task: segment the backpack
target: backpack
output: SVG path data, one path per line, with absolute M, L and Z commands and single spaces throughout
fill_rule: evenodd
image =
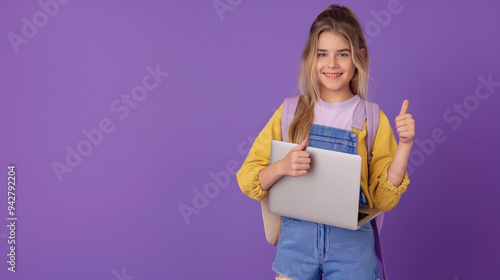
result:
M 367 125 L 367 130 L 366 143 L 368 158 L 368 166 L 372 158 L 372 149 L 379 122 L 379 105 L 364 100 L 360 100 L 354 111 L 352 127 L 362 130 L 366 119 Z M 269 198 L 267 195 L 261 202 L 262 213 L 266 237 L 267 241 L 271 244 L 276 246 L 278 242 L 279 238 L 281 222 L 281 216 L 269 212 Z M 285 98 L 282 110 L 282 141 L 287 142 L 287 136 L 288 128 L 294 117 L 300 96 Z M 375 218 L 371 220 L 373 230 L 375 239 L 375 250 L 379 264 L 379 275 L 382 280 L 387 280 L 387 277 L 383 260 L 379 237 L 384 217 L 383 211 Z

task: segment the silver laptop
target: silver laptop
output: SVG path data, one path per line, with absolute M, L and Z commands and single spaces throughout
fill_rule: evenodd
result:
M 361 167 L 362 158 L 358 155 L 350 154 L 311 147 L 306 147 L 305 151 L 309 152 L 311 160 L 310 168 L 306 175 L 296 177 L 284 176 L 269 189 L 269 211 L 276 214 L 318 223 L 354 230 L 358 229 L 363 225 L 378 215 L 381 211 L 376 209 L 359 206 Z M 271 163 L 283 159 L 297 144 L 273 140 L 271 144 Z

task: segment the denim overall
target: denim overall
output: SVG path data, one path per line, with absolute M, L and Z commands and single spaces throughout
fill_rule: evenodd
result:
M 351 230 L 302 220 L 283 216 L 281 224 L 280 236 L 277 248 L 277 253 L 272 267 L 278 273 L 293 279 L 303 280 L 308 279 L 315 280 L 322 279 L 322 272 L 327 280 L 340 279 L 373 280 L 378 279 L 378 266 L 374 246 L 374 234 L 370 223 L 365 224 L 358 230 Z M 310 133 L 308 146 L 353 154 L 357 154 L 357 134 L 353 131 L 313 124 Z M 367 205 L 366 197 L 360 187 L 360 205 Z

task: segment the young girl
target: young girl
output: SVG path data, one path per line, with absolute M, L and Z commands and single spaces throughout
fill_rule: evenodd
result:
M 270 165 L 271 140 L 282 140 L 281 120 L 283 103 L 277 110 L 256 139 L 245 161 L 236 176 L 241 190 L 250 197 L 260 201 L 266 197 L 273 184 L 283 176 L 301 176 L 306 174 L 311 162 L 308 152 L 304 151 L 306 146 L 325 148 L 360 155 L 362 160 L 360 203 L 386 211 L 391 210 L 397 203 L 409 184 L 406 167 L 414 136 L 414 119 L 407 113 L 409 102 L 405 100 L 395 122 L 399 139 L 397 143 L 386 115 L 381 110 L 379 124 L 372 150 L 372 159 L 368 167 L 365 140 L 367 134 L 366 127 L 362 130 L 352 128 L 353 110 L 361 99 L 367 100 L 367 81 L 369 69 L 369 55 L 362 29 L 357 18 L 351 10 L 341 5 L 330 5 L 321 12 L 311 26 L 309 36 L 303 52 L 299 84 L 301 94 L 293 121 L 288 125 L 287 141 L 299 144 L 282 159 Z M 282 216 L 279 242 L 273 268 L 278 274 L 276 279 L 321 279 L 322 273 L 326 279 L 377 279 L 379 270 L 374 248 L 374 232 L 369 222 L 357 230 L 350 230 Z

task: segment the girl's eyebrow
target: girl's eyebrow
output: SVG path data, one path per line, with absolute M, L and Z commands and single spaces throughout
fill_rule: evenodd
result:
M 350 49 L 339 49 L 341 50 L 337 50 L 337 52 L 341 52 L 345 51 L 350 52 Z M 318 52 L 326 52 L 329 50 L 322 49 L 318 49 Z

